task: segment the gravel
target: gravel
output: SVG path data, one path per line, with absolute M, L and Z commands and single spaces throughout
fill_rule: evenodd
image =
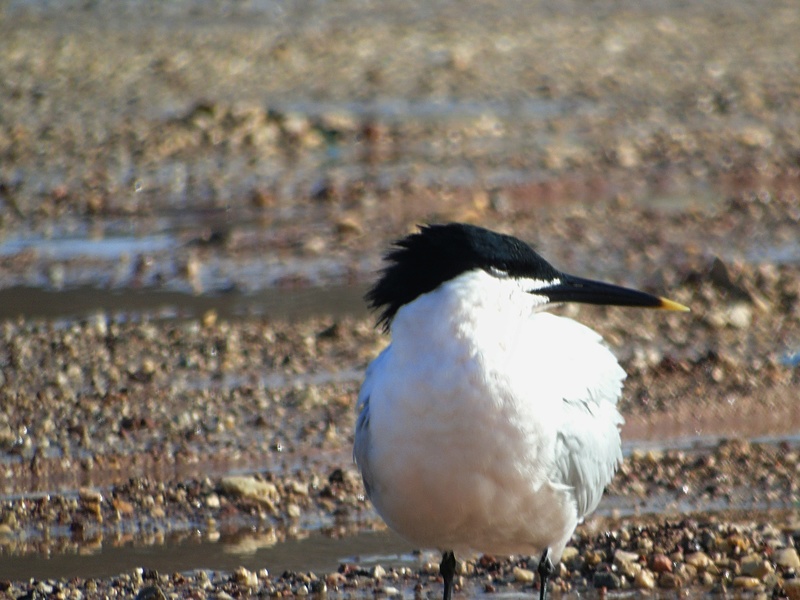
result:
M 798 14 L 791 1 L 729 2 L 723 15 L 712 5 L 564 2 L 551 5 L 435 2 L 391 7 L 365 2 L 320 3 L 309 14 L 299 5 L 183 1 L 157 5 L 103 1 L 54 9 L 38 1 L 0 7 L 0 293 L 4 294 L 0 341 L 0 558 L 99 552 L 105 546 L 166 543 L 173 534 L 220 541 L 247 529 L 269 546 L 307 536 L 312 524 L 333 540 L 384 527 L 367 502 L 351 458 L 354 402 L 363 369 L 386 342 L 362 307 L 328 308 L 334 290 L 361 290 L 372 281 L 388 242 L 423 221 L 471 221 L 530 240 L 559 268 L 665 295 L 692 308 L 690 315 L 570 306 L 559 310 L 600 330 L 629 373 L 624 399 L 626 459 L 597 514 L 577 530 L 552 584 L 556 593 L 627 590 L 684 590 L 799 599 L 800 414 L 797 410 L 800 344 L 800 186 L 798 182 Z M 266 567 L 167 573 L 141 568 L 102 578 L 0 580 L 4 597 L 183 597 L 439 595 L 438 556 L 422 553 L 411 567 L 346 560 L 330 572 L 269 572 Z M 536 589 L 535 559 L 482 556 L 460 563 L 457 588 L 469 595 Z M 251 300 L 272 293 L 314 301 L 283 318 Z M 25 304 L 31 289 L 53 294 L 35 296 L 49 311 Z M 114 295 L 137 300 L 114 310 Z M 77 309 L 66 301 L 87 289 Z

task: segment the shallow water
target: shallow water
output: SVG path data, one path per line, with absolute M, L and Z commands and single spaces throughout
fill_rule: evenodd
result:
M 74 552 L 48 555 L 36 554 L 21 556 L 7 556 L 0 560 L 0 579 L 11 578 L 18 580 L 81 577 L 109 577 L 138 568 L 155 569 L 162 573 L 184 572 L 194 570 L 231 571 L 240 566 L 253 570 L 267 569 L 271 573 L 279 574 L 286 571 L 325 573 L 333 571 L 343 562 L 356 562 L 365 566 L 378 563 L 385 567 L 399 565 L 414 566 L 420 559 L 410 552 L 409 544 L 391 532 L 367 532 L 341 539 L 332 539 L 317 532 L 311 532 L 306 539 L 274 543 L 270 535 L 260 535 L 248 530 L 243 530 L 218 541 L 212 541 L 188 534 L 170 536 L 161 543 L 126 543 L 118 546 L 113 542 L 99 543 L 92 547 L 76 547 Z
M 104 289 L 88 286 L 57 290 L 26 286 L 0 289 L 0 319 L 13 319 L 23 316 L 30 319 L 51 319 L 69 321 L 99 314 L 120 320 L 167 319 L 197 318 L 212 309 L 224 319 L 265 316 L 279 320 L 298 320 L 312 315 L 337 317 L 366 314 L 367 310 L 363 300 L 366 286 L 328 286 L 320 288 L 286 289 L 264 289 L 253 292 L 232 291 L 200 295 L 178 291 L 143 289 Z

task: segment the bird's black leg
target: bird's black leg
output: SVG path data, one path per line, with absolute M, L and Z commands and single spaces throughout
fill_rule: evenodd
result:
M 446 551 L 443 555 L 440 565 L 440 574 L 442 575 L 444 582 L 443 600 L 452 600 L 453 584 L 456 566 L 456 560 L 453 551 Z
M 554 566 L 549 557 L 549 548 L 546 548 L 543 553 L 539 562 L 537 571 L 540 577 L 540 589 L 539 600 L 545 600 L 548 581 L 555 571 Z

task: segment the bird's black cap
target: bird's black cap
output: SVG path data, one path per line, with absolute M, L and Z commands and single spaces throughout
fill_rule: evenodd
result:
M 387 330 L 398 310 L 418 297 L 435 289 L 440 285 L 466 272 L 477 269 L 502 271 L 513 277 L 530 277 L 545 280 L 552 280 L 559 277 L 560 273 L 532 249 L 529 245 L 514 237 L 494 232 L 477 226 L 460 223 L 421 226 L 419 231 L 395 242 L 394 247 L 384 258 L 388 264 L 383 270 L 380 278 L 366 295 L 366 299 L 372 309 L 383 309 L 377 322 Z

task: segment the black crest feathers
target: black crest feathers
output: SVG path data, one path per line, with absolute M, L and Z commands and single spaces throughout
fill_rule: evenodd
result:
M 395 242 L 385 258 L 387 265 L 381 272 L 381 277 L 365 296 L 370 307 L 375 310 L 382 309 L 377 323 L 387 330 L 398 310 L 407 303 L 466 272 L 477 269 L 495 270 L 513 277 L 525 276 L 549 279 L 556 277 L 559 273 L 527 244 L 514 237 L 498 233 L 476 226 L 459 223 L 421 226 L 419 231 Z

